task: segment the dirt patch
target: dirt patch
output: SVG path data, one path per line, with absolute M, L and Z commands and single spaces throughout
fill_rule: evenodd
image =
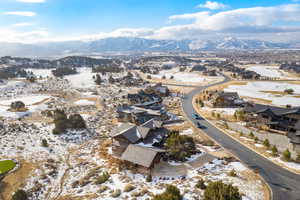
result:
M 1 195 L 3 199 L 4 200 L 10 200 L 12 195 L 18 188 L 22 187 L 25 182 L 24 182 L 30 175 L 33 169 L 35 169 L 36 166 L 34 164 L 25 162 L 26 161 L 20 161 L 20 167 L 14 172 L 6 176 L 3 180 L 3 188 L 1 185 Z

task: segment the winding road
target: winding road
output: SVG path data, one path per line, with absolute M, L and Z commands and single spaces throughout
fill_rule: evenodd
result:
M 189 93 L 182 99 L 182 103 L 183 109 L 186 115 L 195 125 L 198 120 L 203 127 L 201 128 L 206 134 L 212 138 L 222 146 L 236 156 L 245 164 L 250 168 L 255 170 L 259 170 L 260 175 L 263 177 L 270 187 L 272 191 L 272 200 L 300 200 L 300 176 L 285 169 L 277 165 L 260 155 L 251 150 L 229 136 L 201 117 L 201 119 L 197 120 L 193 119 L 192 114 L 196 112 L 193 106 L 192 102 L 195 95 L 199 93 L 203 90 L 209 87 L 225 83 L 231 80 L 227 76 L 222 82 L 216 83 L 210 85 L 198 87 Z

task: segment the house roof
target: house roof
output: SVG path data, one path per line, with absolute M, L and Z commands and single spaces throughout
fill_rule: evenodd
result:
M 245 112 L 259 113 L 268 111 L 268 110 L 275 114 L 276 115 L 281 116 L 279 115 L 296 114 L 300 114 L 300 108 L 284 108 L 267 105 L 259 104 L 247 104 L 247 105 L 244 110 L 245 110 Z
M 135 143 L 139 141 L 141 137 L 139 134 L 140 134 L 137 130 L 136 125 L 130 124 L 123 124 L 114 131 L 113 132 L 112 137 L 122 136 L 126 138 L 126 139 L 132 143 Z
M 163 123 L 162 121 L 157 120 L 153 118 L 154 119 L 152 119 L 148 121 L 143 124 L 142 125 L 142 126 L 152 129 L 161 128 Z
M 159 152 L 159 150 L 155 150 L 154 148 L 150 148 L 138 145 L 129 145 L 126 149 L 124 153 L 122 155 L 121 159 L 124 160 L 131 162 L 135 164 L 149 168 L 152 164 L 156 156 Z

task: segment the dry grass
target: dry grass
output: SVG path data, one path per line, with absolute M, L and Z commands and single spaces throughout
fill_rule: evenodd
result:
M 3 200 L 10 200 L 13 193 L 19 188 L 23 186 L 25 180 L 29 177 L 31 173 L 36 167 L 33 163 L 28 163 L 25 161 L 21 160 L 20 163 L 20 167 L 14 172 L 6 176 L 3 180 L 3 186 L 1 186 L 1 193 Z

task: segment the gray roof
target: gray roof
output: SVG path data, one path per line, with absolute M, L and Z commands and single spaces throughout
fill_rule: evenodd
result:
M 248 112 L 257 113 L 264 112 L 268 110 L 273 112 L 274 114 L 279 116 L 280 115 L 293 114 L 298 113 L 296 114 L 300 114 L 300 108 L 284 108 L 272 106 L 260 104 L 249 104 L 245 107 L 245 111 Z
M 153 161 L 158 153 L 159 153 L 159 151 L 152 148 L 145 147 L 138 145 L 129 145 L 125 151 L 122 155 L 121 159 L 124 160 L 137 164 L 141 166 L 148 168 L 152 165 Z
M 152 129 L 161 128 L 163 124 L 163 122 L 155 119 L 154 118 L 148 121 L 143 124 L 142 125 L 142 126 Z

